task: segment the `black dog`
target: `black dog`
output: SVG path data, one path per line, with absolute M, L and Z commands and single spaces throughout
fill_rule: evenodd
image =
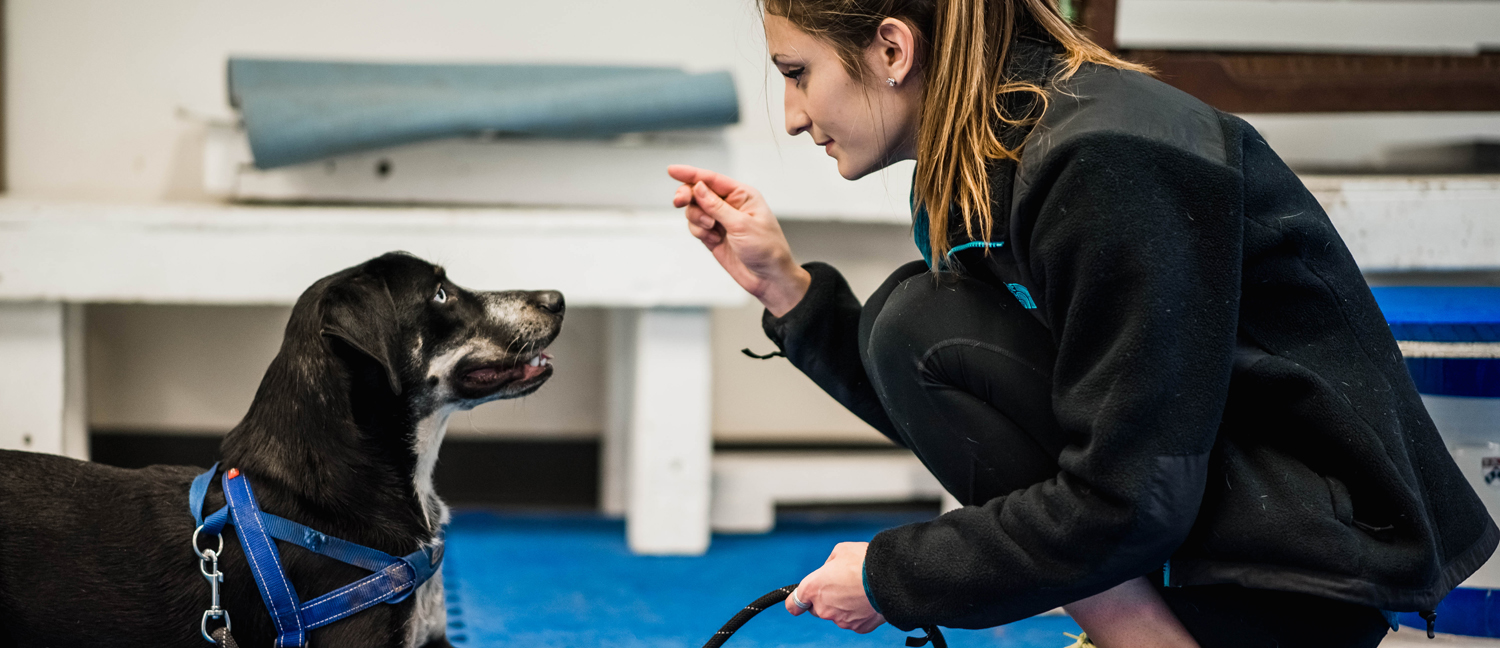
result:
M 400 557 L 435 542 L 448 510 L 432 490 L 431 477 L 449 414 L 489 401 L 531 394 L 553 373 L 543 350 L 560 331 L 564 305 L 558 292 L 470 292 L 451 283 L 440 268 L 407 254 L 391 253 L 324 278 L 303 293 L 292 312 L 280 352 L 270 366 L 244 419 L 223 439 L 221 471 L 236 467 L 251 480 L 262 509 L 337 537 Z M 49 455 L 0 451 L 0 646 L 205 646 L 198 626 L 211 596 L 190 543 L 195 524 L 188 510 L 188 484 L 202 469 L 163 466 L 126 470 Z M 311 631 L 309 646 L 447 646 L 444 598 L 440 573 L 399 604 L 381 604 Z M 222 606 L 231 614 L 234 638 L 245 647 L 271 645 L 276 634 L 233 530 L 224 530 Z M 363 578 L 370 572 L 278 541 L 286 572 L 300 599 L 306 601 Z M 209 491 L 205 512 L 225 505 L 217 480 Z

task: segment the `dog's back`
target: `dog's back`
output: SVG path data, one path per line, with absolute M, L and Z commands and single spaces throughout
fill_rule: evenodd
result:
M 193 645 L 183 638 L 203 639 L 179 625 L 208 605 L 209 587 L 193 568 L 197 561 L 187 544 L 194 526 L 186 504 L 189 483 L 200 470 L 189 467 L 159 466 L 128 470 L 51 455 L 0 450 L 0 645 Z M 118 629 L 116 636 L 98 636 L 100 627 Z

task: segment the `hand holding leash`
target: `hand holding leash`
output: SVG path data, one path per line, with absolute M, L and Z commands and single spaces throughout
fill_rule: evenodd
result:
M 806 576 L 795 590 L 794 597 L 788 597 L 785 608 L 794 616 L 809 612 L 820 618 L 832 621 L 841 628 L 848 629 L 863 634 L 873 631 L 885 622 L 884 616 L 875 611 L 866 595 L 863 582 L 863 565 L 868 542 L 847 542 L 836 545 L 823 567 Z
M 801 609 L 811 606 L 794 597 L 799 585 L 788 585 L 765 594 L 740 610 L 705 644 L 703 648 L 719 648 L 747 622 L 762 611 L 784 600 Z M 920 648 L 929 644 L 934 648 L 948 648 L 941 631 L 935 626 L 925 626 L 926 637 L 908 637 L 905 642 L 908 647 Z

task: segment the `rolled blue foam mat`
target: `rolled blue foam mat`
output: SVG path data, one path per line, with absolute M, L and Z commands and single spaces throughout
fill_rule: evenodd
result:
M 626 546 L 624 523 L 591 515 L 546 515 L 464 511 L 456 513 L 448 531 L 444 570 L 449 609 L 448 639 L 458 648 L 501 647 L 552 648 L 698 648 L 744 606 L 774 588 L 793 583 L 823 564 L 835 544 L 845 541 L 867 541 L 884 528 L 931 517 L 896 514 L 820 515 L 780 515 L 775 531 L 764 535 L 714 535 L 709 553 L 700 557 L 653 557 L 632 555 Z M 808 615 L 792 617 L 781 609 L 769 609 L 756 617 L 728 641 L 725 648 L 901 648 L 908 635 L 888 626 L 860 636 Z M 1060 648 L 1073 642 L 1061 633 L 1079 633 L 1078 626 L 1065 616 L 1042 616 L 993 629 L 944 631 L 952 648 Z
M 228 65 L 230 101 L 241 113 L 257 168 L 266 169 L 315 160 L 340 154 L 412 142 L 481 133 L 568 138 L 607 137 L 625 133 L 720 126 L 738 122 L 738 98 L 729 72 L 691 74 L 676 68 L 561 65 L 405 64 L 231 58 Z

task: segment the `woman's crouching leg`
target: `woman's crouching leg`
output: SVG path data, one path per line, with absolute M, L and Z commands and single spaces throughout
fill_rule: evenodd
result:
M 861 321 L 860 351 L 874 387 L 903 441 L 954 496 L 965 504 L 977 504 L 1057 475 L 1057 457 L 1066 443 L 1051 411 L 1051 370 L 1054 354 L 1050 333 L 1008 293 L 971 278 L 948 275 L 938 277 L 909 265 L 898 272 L 868 300 Z

